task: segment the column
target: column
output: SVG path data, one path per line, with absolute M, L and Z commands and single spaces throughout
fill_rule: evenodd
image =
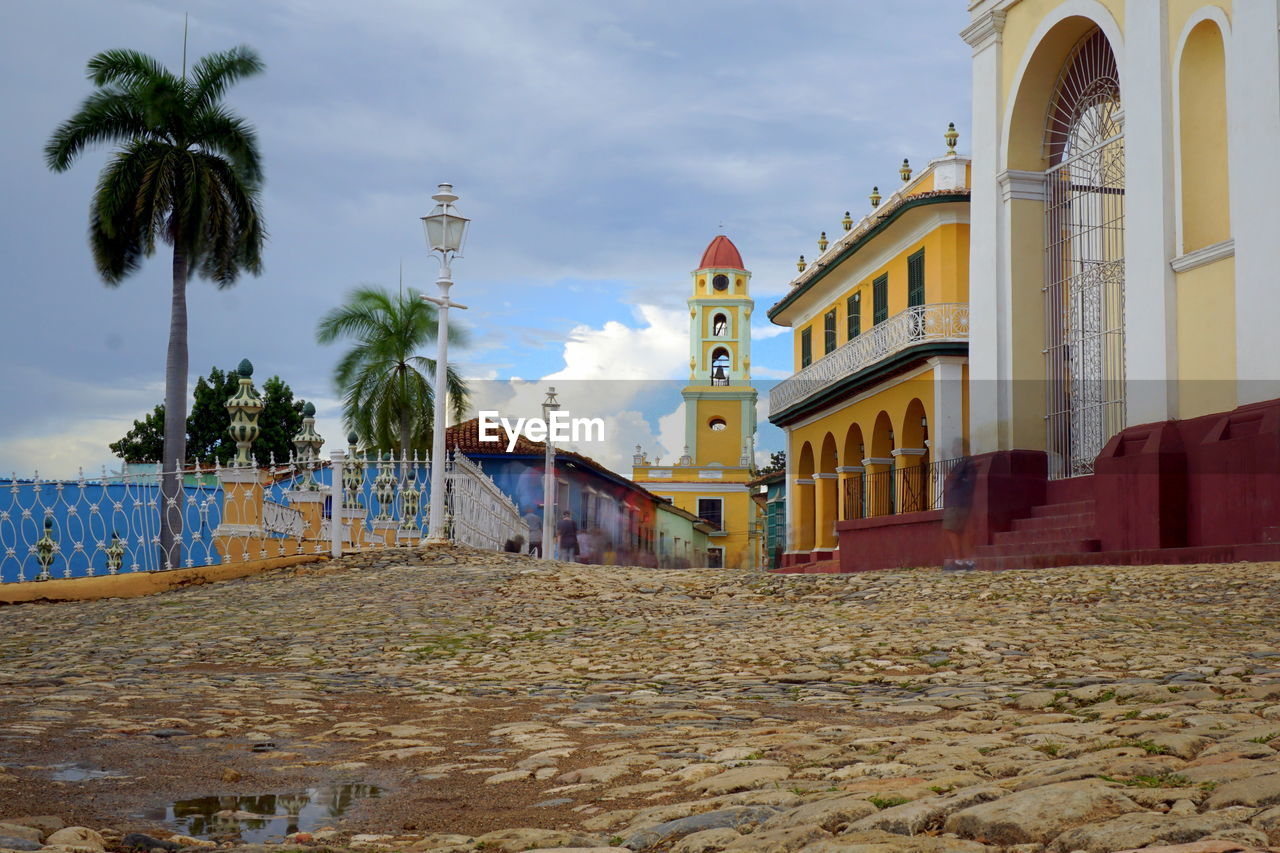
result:
M 867 485 L 866 492 L 867 506 L 865 516 L 870 517 L 891 514 L 893 510 L 892 505 L 892 487 L 890 480 L 895 462 L 894 457 L 867 457 L 862 460 Z
M 1280 172 L 1274 166 L 1276 141 L 1280 139 L 1280 58 L 1277 45 L 1278 11 L 1275 1 L 1233 3 L 1231 35 L 1226 43 L 1231 194 L 1231 220 L 1235 246 L 1235 288 L 1237 376 L 1237 403 L 1241 405 L 1279 397 L 1280 336 L 1276 332 L 1276 317 L 1280 315 L 1280 294 L 1275 285 L 1276 270 L 1280 270 L 1280 243 L 1275 234 L 1275 203 L 1280 194 Z
M 814 516 L 815 490 L 814 485 L 815 481 L 811 478 L 799 478 L 793 481 L 795 500 L 788 500 L 789 513 L 791 517 L 789 532 L 789 552 L 806 554 L 814 549 L 814 533 L 815 527 Z
M 1002 47 L 1001 40 L 1005 14 L 1000 10 L 980 13 L 961 34 L 973 49 L 972 74 L 972 114 L 970 136 L 973 154 L 970 211 L 970 342 L 969 357 L 971 390 L 970 433 L 977 453 L 1007 449 L 1012 412 L 1009 382 L 1012 327 L 1009 315 L 1010 287 L 1007 265 L 1001 263 L 1004 228 L 996 175 L 1004 168 L 1000 103 Z
M 926 508 L 925 493 L 926 486 L 924 472 L 921 466 L 922 457 L 928 452 L 925 448 L 898 448 L 891 451 L 894 462 L 896 501 L 894 511 L 898 513 L 917 512 Z
M 839 488 L 841 512 L 839 516 L 841 520 L 848 520 L 862 517 L 864 513 L 861 494 L 862 476 L 865 470 L 861 465 L 856 466 L 840 466 L 836 469 L 839 476 Z
M 929 424 L 929 446 L 932 451 L 932 460 L 939 461 L 963 455 L 964 421 L 964 400 L 963 359 L 946 357 L 940 357 L 929 360 L 933 367 L 933 409 Z M 961 450 L 955 450 L 958 442 Z
M 836 542 L 834 527 L 838 512 L 837 479 L 839 475 L 835 472 L 820 472 L 814 474 L 815 488 L 815 517 L 814 550 L 831 550 L 835 548 Z
M 1126 426 L 1165 420 L 1177 416 L 1176 282 L 1170 263 L 1176 254 L 1171 90 L 1167 28 L 1167 3 L 1148 0 L 1125 0 L 1125 44 L 1115 48 L 1121 71 L 1121 98 L 1124 109 L 1126 199 L 1133 200 L 1126 212 L 1124 241 L 1125 269 L 1124 295 Z

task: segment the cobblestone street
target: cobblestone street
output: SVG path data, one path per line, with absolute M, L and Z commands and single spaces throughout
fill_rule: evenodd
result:
M 568 565 L 447 548 L 365 555 L 143 598 L 8 607 L 0 620 L 0 849 L 122 850 L 131 831 L 190 847 L 246 843 L 452 851 L 571 847 L 685 851 L 1109 851 L 1168 844 L 1191 852 L 1280 846 L 1280 567 L 1274 564 L 1076 569 L 950 574 L 921 570 L 837 576 L 774 576 L 715 570 L 675 572 Z

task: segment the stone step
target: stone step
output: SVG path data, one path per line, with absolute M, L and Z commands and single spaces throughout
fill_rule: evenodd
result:
M 977 557 L 989 557 L 1038 556 L 1058 554 L 1081 554 L 1100 551 L 1100 540 L 1091 538 L 1079 538 L 1075 539 L 1047 540 L 1028 543 L 998 544 L 980 546 L 974 551 Z
M 1032 545 L 1040 543 L 1092 539 L 1095 531 L 1093 525 L 1062 525 L 1026 530 L 1017 530 L 994 533 L 993 540 L 995 545 L 1006 545 L 1023 544 Z
M 1025 518 L 1015 519 L 1011 525 L 1014 531 L 1030 530 L 1043 530 L 1067 527 L 1093 528 L 1096 523 L 1096 515 L 1090 512 L 1056 515 L 1033 516 Z
M 1091 500 L 1086 500 L 1040 505 L 1031 509 L 1031 517 L 1038 517 L 1080 514 L 1093 514 L 1095 510 L 1095 502 Z

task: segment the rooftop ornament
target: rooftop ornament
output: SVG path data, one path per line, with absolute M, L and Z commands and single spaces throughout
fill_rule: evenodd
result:
M 798 271 L 802 272 L 806 269 L 807 265 L 804 255 L 800 255 L 797 263 L 797 267 Z
M 818 245 L 820 252 L 825 252 L 829 244 L 825 231 L 820 232 L 820 237 L 818 241 Z
M 846 233 L 851 230 L 853 223 L 850 211 L 846 210 L 842 222 L 843 229 Z
M 904 158 L 901 166 L 899 170 L 900 177 L 904 183 L 910 181 L 912 174 L 912 169 L 907 158 Z
M 872 207 L 877 208 L 881 201 L 882 197 L 878 189 L 878 186 L 873 186 L 873 190 L 869 197 Z
M 959 135 L 955 127 L 954 122 L 950 122 L 947 130 L 944 134 L 944 139 L 947 146 L 947 156 L 956 156 L 956 146 L 958 141 Z

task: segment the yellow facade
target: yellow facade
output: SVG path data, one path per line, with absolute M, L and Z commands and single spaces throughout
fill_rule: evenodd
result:
M 685 418 L 685 448 L 674 464 L 654 465 L 639 451 L 634 459 L 633 479 L 680 509 L 715 522 L 716 530 L 707 535 L 708 564 L 751 569 L 760 566 L 759 510 L 746 483 L 753 477 L 755 420 L 757 393 L 750 383 L 750 319 L 754 304 L 748 293 L 750 275 L 732 243 L 722 236 L 713 239 L 694 275 L 689 301 L 690 331 L 689 384 L 682 390 Z
M 1124 334 L 1125 363 L 1107 378 L 1122 384 L 1140 380 L 1129 392 L 1159 398 L 1158 388 L 1168 388 L 1166 401 L 1128 400 L 1128 412 L 1107 420 L 1102 440 L 1127 425 L 1171 417 L 1187 418 L 1230 409 L 1239 404 L 1238 311 L 1231 189 L 1233 181 L 1232 131 L 1240 122 L 1230 114 L 1229 73 L 1234 7 L 1232 0 L 1150 0 L 1141 21 L 1127 20 L 1125 0 L 1020 0 L 972 4 L 975 18 L 998 13 L 1000 37 L 996 43 L 998 94 L 990 120 L 996 176 L 1015 174 L 1025 183 L 1041 174 L 1050 178 L 1056 162 L 1046 141 L 1046 120 L 1074 52 L 1091 33 L 1101 32 L 1119 59 L 1120 102 L 1169 103 L 1159 127 L 1143 114 L 1142 151 L 1124 146 L 1124 157 L 1159 158 L 1154 142 L 1162 138 L 1171 144 L 1171 178 L 1140 188 L 1124 187 L 1125 231 L 1133 221 L 1158 221 L 1163 209 L 1175 222 L 1173 242 L 1161 252 L 1127 253 L 1119 302 L 1127 313 L 1115 324 Z M 1053 267 L 1046 262 L 1046 201 L 1026 192 L 1009 194 L 997 244 L 1004 247 L 1007 279 L 1001 299 L 1011 318 L 1008 354 L 999 360 L 1005 372 L 995 378 L 1009 393 L 1008 407 L 982 440 L 984 450 L 1019 448 L 1055 450 L 1045 427 L 1049 400 L 1045 351 L 1053 346 L 1045 321 L 1045 285 Z M 1168 298 L 1148 296 L 1164 274 L 1172 277 Z M 1149 29 L 1154 20 L 1163 27 L 1152 46 Z M 1128 292 L 1132 281 L 1140 281 L 1149 293 Z M 1120 161 L 1113 170 L 1124 175 L 1133 165 Z M 1117 235 L 1111 239 L 1128 247 L 1132 237 Z M 1130 137 L 1131 116 L 1125 115 L 1123 133 Z M 1132 43 L 1142 39 L 1141 55 Z M 978 262 L 996 267 L 989 257 Z
M 794 375 L 774 390 L 769 418 L 787 432 L 788 554 L 824 557 L 837 550 L 836 521 L 883 514 L 924 511 L 936 507 L 942 484 L 937 463 L 963 452 L 967 434 L 967 311 L 969 280 L 968 161 L 951 153 L 932 162 L 824 252 L 792 284 L 791 293 L 769 311 L 772 322 L 793 327 Z

